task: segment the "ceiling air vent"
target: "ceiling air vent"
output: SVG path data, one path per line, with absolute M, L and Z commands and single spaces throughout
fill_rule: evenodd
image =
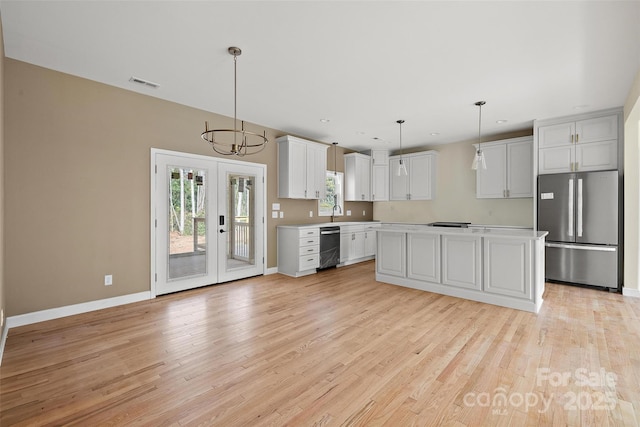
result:
M 131 82 L 138 84 L 147 86 L 155 89 L 160 87 L 160 85 L 156 83 L 146 80 L 138 78 L 134 76 L 133 76 L 128 80 Z

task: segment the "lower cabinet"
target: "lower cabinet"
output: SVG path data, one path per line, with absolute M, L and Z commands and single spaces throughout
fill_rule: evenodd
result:
M 531 283 L 533 275 L 531 261 L 531 241 L 525 241 L 501 238 L 484 237 L 484 275 L 485 291 L 495 294 L 528 299 L 532 299 L 532 288 Z
M 429 233 L 387 229 L 383 229 L 377 235 L 376 275 L 377 281 L 498 305 L 534 312 L 538 312 L 542 304 L 544 289 L 544 232 L 513 231 L 514 236 L 492 235 L 492 231 L 461 233 Z
M 432 282 L 439 283 L 441 279 L 440 265 L 441 259 L 440 235 L 434 234 L 408 234 L 407 239 L 407 277 L 414 279 Z
M 371 233 L 371 230 L 365 230 L 365 225 L 356 225 L 352 226 L 341 226 L 340 241 L 340 264 L 346 264 L 363 261 L 365 258 L 375 256 L 375 249 L 372 251 L 369 240 L 373 239 L 375 244 L 375 232 Z
M 482 254 L 481 237 L 470 236 L 442 235 L 442 283 L 445 284 L 464 288 L 482 290 L 482 277 L 481 273 L 482 263 Z
M 278 251 L 278 272 L 290 276 L 297 277 L 314 273 L 319 266 L 319 227 L 300 228 L 294 227 L 278 227 L 277 233 Z
M 376 230 L 373 228 L 369 228 L 365 227 L 364 236 L 365 241 L 364 246 L 364 256 L 367 257 L 375 256 L 377 249 L 377 241 Z
M 386 232 L 379 232 L 377 240 L 376 273 L 401 277 L 406 277 L 406 233 Z

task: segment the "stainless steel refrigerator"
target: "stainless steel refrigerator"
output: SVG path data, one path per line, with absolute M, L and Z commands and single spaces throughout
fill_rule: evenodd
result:
M 547 280 L 567 282 L 613 288 L 619 288 L 619 212 L 618 171 L 613 171 L 588 172 L 542 175 L 538 176 L 538 230 L 547 230 L 545 266 Z

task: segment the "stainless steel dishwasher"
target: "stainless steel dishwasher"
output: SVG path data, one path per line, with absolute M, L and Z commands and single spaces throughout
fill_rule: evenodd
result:
M 340 226 L 327 226 L 325 227 L 320 227 L 320 252 L 319 269 L 324 269 L 334 267 L 339 264 L 340 258 Z

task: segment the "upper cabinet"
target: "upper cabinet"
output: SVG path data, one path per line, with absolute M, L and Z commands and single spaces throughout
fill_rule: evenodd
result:
M 357 153 L 344 154 L 345 170 L 345 184 L 344 201 L 371 201 L 371 157 L 368 155 Z
M 373 149 L 369 151 L 372 160 L 371 165 L 371 201 L 389 201 L 389 154 L 388 150 Z
M 325 183 L 328 146 L 298 138 L 290 136 L 283 136 L 276 139 L 278 146 L 278 198 L 307 199 L 322 199 L 325 195 Z
M 435 198 L 436 184 L 437 151 L 424 151 L 426 152 L 413 153 L 400 156 L 391 156 L 389 159 L 389 200 L 430 200 Z M 402 174 L 398 174 L 400 157 L 402 158 L 407 170 L 407 175 Z
M 620 113 L 609 111 L 599 115 L 598 113 L 570 118 L 536 122 L 534 126 L 538 141 L 538 173 L 543 174 L 582 171 L 604 170 L 617 169 L 618 165 L 619 128 L 621 121 Z
M 481 143 L 481 148 L 484 153 L 487 169 L 478 168 L 476 172 L 476 192 L 477 198 L 520 198 L 533 197 L 533 137 L 524 137 L 485 143 Z

